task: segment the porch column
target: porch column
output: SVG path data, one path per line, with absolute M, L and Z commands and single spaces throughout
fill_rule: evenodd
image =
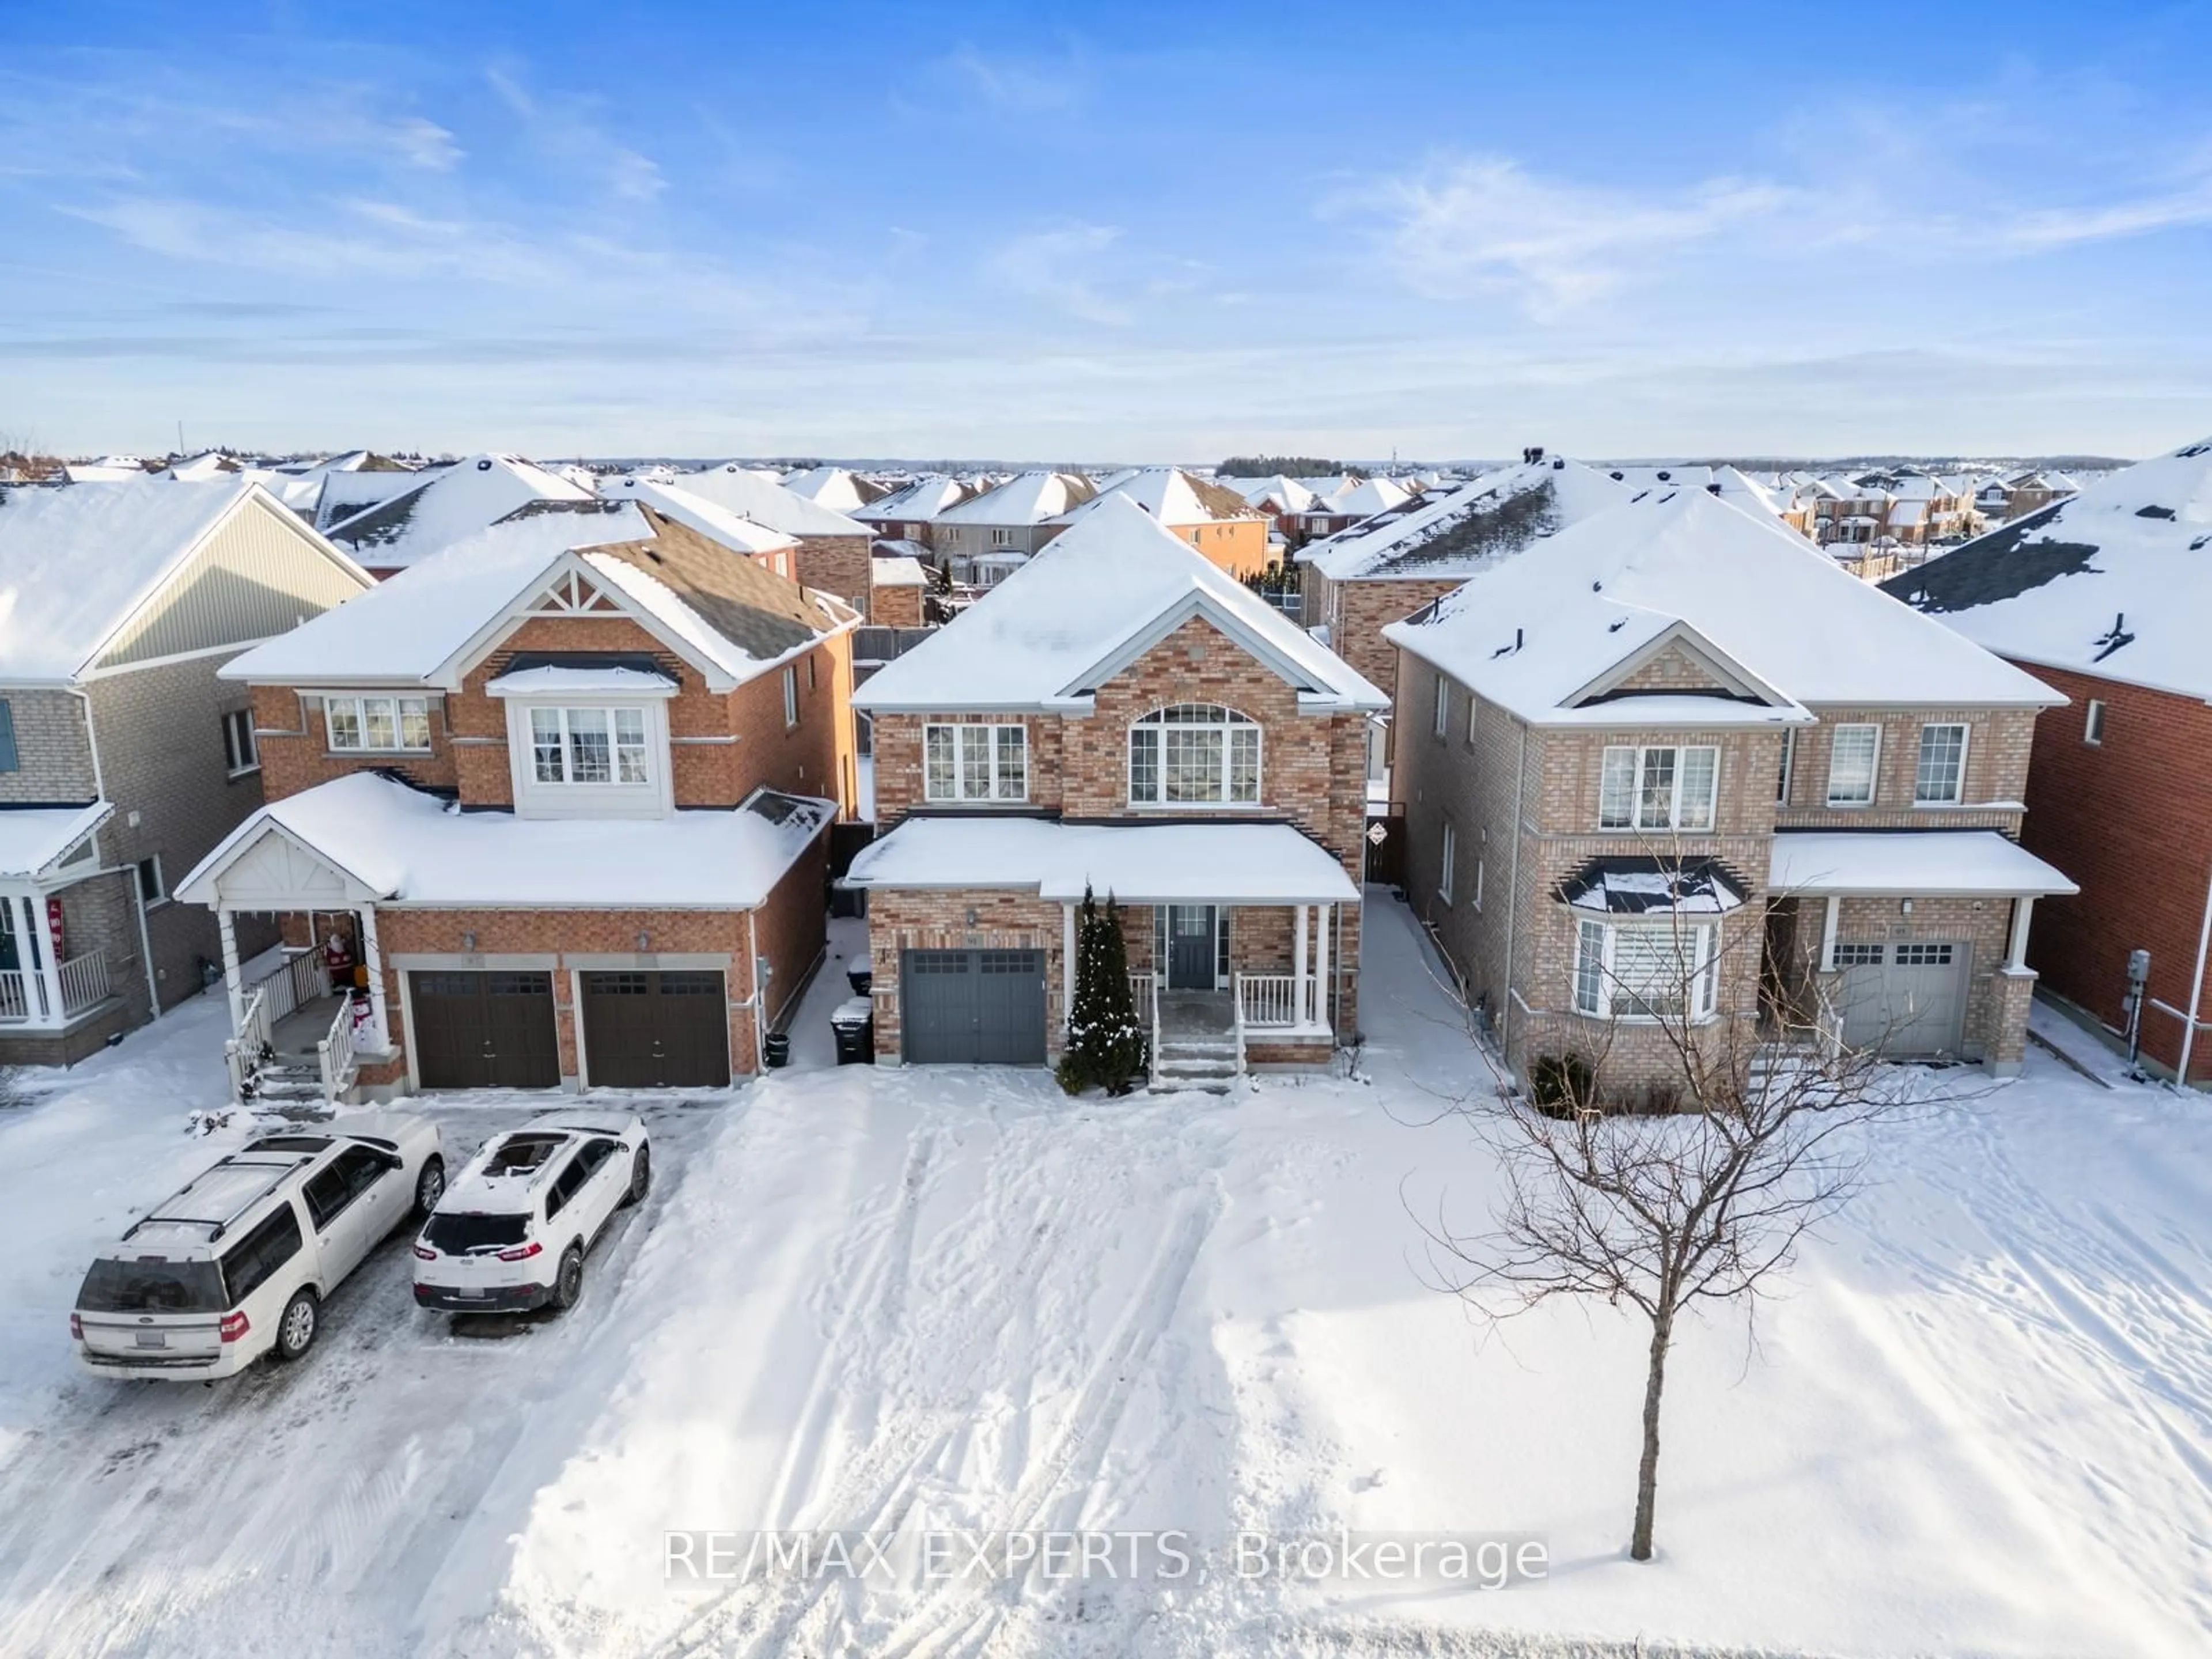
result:
M 242 1024 L 244 1000 L 237 942 L 233 912 L 226 908 L 218 908 L 218 920 L 222 956 L 232 1033 L 238 1033 Z
M 368 975 L 374 1036 L 380 1048 L 387 1052 L 392 1048 L 386 1017 L 386 992 L 382 970 L 375 907 L 366 904 L 360 908 L 362 957 Z
M 1329 1022 L 1330 927 L 1333 907 L 1323 903 L 1316 907 L 1315 969 L 1312 1005 L 1307 1018 L 1314 1024 L 1327 1025 Z
M 1063 948 L 1060 1023 L 1064 1030 L 1072 1018 L 1072 1001 L 1076 957 L 1076 907 L 1072 902 L 1063 902 Z
M 2021 896 L 2014 898 L 2006 966 L 2012 970 L 2024 970 L 2031 915 L 2035 899 L 2033 896 Z
M 1301 1024 L 1309 997 L 1308 981 L 1310 906 L 1301 903 L 1295 907 L 1293 993 L 1297 1013 Z
M 64 1000 L 61 975 L 61 960 L 56 951 L 46 914 L 47 895 L 39 894 L 36 900 L 25 899 L 26 907 L 32 911 L 43 994 L 52 1025 L 60 1026 L 70 1018 Z
M 1820 967 L 1822 972 L 1832 971 L 1835 967 L 1837 937 L 1839 922 L 1840 896 L 1831 895 L 1826 899 L 1824 925 Z

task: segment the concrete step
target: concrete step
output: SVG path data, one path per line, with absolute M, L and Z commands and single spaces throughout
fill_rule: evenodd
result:
M 1234 1078 L 1197 1079 L 1164 1077 L 1148 1086 L 1148 1092 L 1158 1095 L 1191 1093 L 1203 1093 L 1224 1097 L 1232 1091 Z
M 1164 1039 L 1159 1043 L 1159 1052 L 1164 1056 L 1206 1057 L 1225 1056 L 1233 1060 L 1238 1052 L 1238 1046 L 1234 1039 Z
M 1184 1079 L 1232 1078 L 1237 1073 L 1234 1060 L 1164 1059 L 1157 1069 L 1162 1076 Z

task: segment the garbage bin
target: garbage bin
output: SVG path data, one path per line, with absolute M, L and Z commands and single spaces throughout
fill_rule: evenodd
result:
M 831 1015 L 837 1064 L 871 1063 L 874 1060 L 872 1004 L 868 999 L 856 996 L 841 1004 Z
M 790 1036 L 784 1032 L 771 1032 L 765 1035 L 763 1042 L 763 1057 L 768 1066 L 775 1069 L 788 1066 L 790 1056 Z
M 872 992 L 872 965 L 866 959 L 849 964 L 846 971 L 848 982 L 855 997 L 868 997 Z

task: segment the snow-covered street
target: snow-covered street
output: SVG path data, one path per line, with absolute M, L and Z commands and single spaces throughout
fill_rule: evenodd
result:
M 220 1006 L 188 1006 L 1 1118 L 0 1650 L 58 1654 L 1201 1654 L 1363 1650 L 1544 1654 L 1662 1638 L 1702 1651 L 2111 1655 L 2197 1653 L 2212 1618 L 2212 1125 L 2202 1101 L 2084 1078 L 2038 1049 L 2022 1081 L 1939 1104 L 1890 1132 L 1875 1187 L 1808 1252 L 1784 1300 L 1691 1330 L 1669 1376 L 1656 1563 L 1626 1561 L 1643 1334 L 1609 1310 L 1558 1308 L 1489 1332 L 1423 1282 L 1419 1213 L 1479 1219 L 1491 1188 L 1480 1147 L 1448 1105 L 1489 1086 L 1401 906 L 1371 891 L 1359 1078 L 1267 1081 L 1233 1096 L 1067 1101 L 1042 1073 L 830 1067 L 823 1024 L 845 986 L 833 961 L 808 996 L 793 1070 L 731 1096 L 647 1103 L 660 1182 L 597 1255 L 578 1310 L 498 1340 L 465 1339 L 409 1301 L 406 1244 L 393 1241 L 334 1299 L 324 1340 L 303 1364 L 210 1388 L 94 1382 L 70 1370 L 66 1311 L 90 1249 L 243 1134 L 187 1139 L 185 1112 L 221 1099 Z M 923 1527 L 1538 1534 L 1550 1543 L 1546 1583 L 1445 1595 L 1375 1584 L 1091 1583 L 1078 1595 L 984 1587 L 669 1582 L 668 1530 Z M 514 1095 L 433 1103 L 453 1150 L 542 1103 Z

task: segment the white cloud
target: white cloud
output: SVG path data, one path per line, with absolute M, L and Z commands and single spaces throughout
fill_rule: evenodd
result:
M 1133 319 L 1126 305 L 1109 297 L 1101 288 L 1100 260 L 1122 237 L 1119 228 L 1079 222 L 1072 222 L 1021 234 L 1003 245 L 989 260 L 991 273 L 1006 287 L 1085 320 L 1113 326 L 1127 325 Z

